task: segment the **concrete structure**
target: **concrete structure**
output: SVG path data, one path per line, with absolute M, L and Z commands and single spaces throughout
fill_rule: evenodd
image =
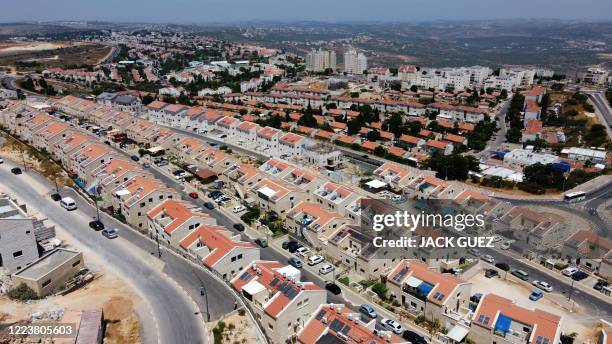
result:
M 354 50 L 350 50 L 344 53 L 344 71 L 348 74 L 363 74 L 363 71 L 367 70 L 367 60 L 366 56 L 362 53 L 358 53 Z
M 31 265 L 13 275 L 12 279 L 14 287 L 18 286 L 22 283 L 31 288 L 40 298 L 50 294 L 55 290 L 63 287 L 63 284 L 75 276 L 78 271 L 84 267 L 83 256 L 81 252 L 78 252 L 59 248 L 52 251 L 31 264 Z
M 35 228 L 34 226 L 36 219 L 29 215 L 11 199 L 5 195 L 0 195 L 0 267 L 6 267 L 10 272 L 14 272 L 24 268 L 33 262 L 39 257 L 35 235 Z

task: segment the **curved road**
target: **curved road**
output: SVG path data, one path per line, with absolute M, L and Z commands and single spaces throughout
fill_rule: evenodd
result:
M 71 212 L 64 211 L 57 203 L 51 201 L 49 196 L 53 188 L 47 180 L 29 170 L 21 175 L 12 175 L 9 170 L 16 165 L 8 161 L 0 166 L 0 185 L 5 187 L 18 196 L 20 200 L 39 210 L 58 226 L 70 233 L 73 238 L 106 261 L 130 284 L 146 303 L 155 320 L 153 325 L 143 321 L 143 336 L 147 343 L 208 343 L 199 309 L 189 296 L 179 287 L 177 283 L 160 270 L 161 263 L 152 257 L 150 253 L 135 245 L 125 237 L 129 235 L 130 229 L 120 229 L 120 238 L 110 241 L 88 227 L 88 222 L 91 218 L 92 207 L 76 196 L 79 209 Z M 103 221 L 108 225 L 113 220 L 103 217 Z M 60 193 L 66 194 L 73 190 L 65 190 Z

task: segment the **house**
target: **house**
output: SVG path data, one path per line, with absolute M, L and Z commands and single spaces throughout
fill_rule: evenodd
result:
M 440 141 L 432 139 L 428 139 L 426 143 L 426 146 L 430 154 L 437 153 L 435 152 L 445 155 L 450 155 L 453 151 L 453 144 L 449 142 Z
M 493 294 L 486 294 L 476 308 L 471 324 L 470 337 L 475 343 L 501 343 L 505 344 L 524 343 L 551 344 L 560 342 L 562 318 L 558 316 L 536 308 L 532 310 L 519 306 L 512 300 Z
M 161 111 L 162 115 L 161 116 L 161 123 L 159 121 L 158 123 L 165 125 L 172 127 L 179 127 L 182 122 L 182 117 L 183 119 L 185 113 L 189 110 L 189 107 L 179 104 L 169 104 L 164 107 Z
M 338 149 L 331 145 L 324 144 L 319 142 L 310 142 L 304 147 L 303 157 L 302 160 L 305 164 L 322 168 L 334 171 L 342 165 L 342 152 Z
M 423 315 L 428 319 L 437 319 L 443 324 L 455 321 L 463 315 L 468 314 L 472 285 L 468 282 L 462 280 L 451 274 L 445 274 L 434 271 L 423 261 L 414 259 L 404 259 L 397 264 L 387 276 L 387 286 L 390 294 L 396 300 L 410 313 L 414 315 Z
M 190 255 L 192 259 L 199 261 L 203 264 L 219 274 L 224 279 L 229 279 L 242 270 L 251 262 L 260 260 L 260 250 L 252 243 L 241 241 L 241 236 L 222 226 L 210 225 L 198 225 L 193 231 L 180 241 L 180 247 Z
M 149 235 L 164 244 L 166 244 L 173 248 L 178 248 L 181 242 L 185 238 L 201 225 L 216 225 L 216 220 L 205 213 L 189 202 L 178 199 L 167 199 L 153 207 L 147 213 L 148 227 Z
M 215 125 L 217 129 L 221 131 L 223 133 L 228 136 L 228 140 L 232 140 L 236 135 L 236 128 L 240 123 L 241 125 L 241 121 L 233 117 L 227 116 L 226 116 L 216 121 Z
M 298 203 L 308 197 L 306 193 L 298 188 L 277 179 L 275 180 L 268 178 L 266 178 L 254 185 L 249 192 L 251 196 L 257 203 L 260 209 L 265 212 L 274 212 L 281 217 L 284 217 L 286 213 Z
M 605 278 L 605 274 L 599 271 L 603 261 L 608 257 L 612 256 L 612 241 L 606 238 L 600 236 L 589 230 L 579 230 L 564 241 L 562 251 L 564 256 L 589 271 L 598 273 Z
M 454 145 L 462 145 L 467 146 L 468 144 L 468 139 L 465 137 L 459 135 L 451 134 L 446 134 L 443 140 L 450 143 Z
M 543 97 L 546 93 L 546 89 L 541 86 L 537 86 L 532 89 L 525 93 L 524 92 L 525 101 L 532 101 L 537 103 L 541 102 Z
M 38 247 L 35 232 L 36 219 L 30 215 L 14 201 L 4 194 L 0 194 L 0 257 L 2 257 L 2 267 L 6 268 L 10 273 L 21 270 L 39 258 Z
M 404 190 L 407 194 L 411 194 L 420 199 L 451 199 L 462 191 L 464 189 L 451 185 L 450 183 L 437 178 L 431 175 L 420 175 L 411 182 L 409 184 Z
M 410 170 L 406 167 L 402 165 L 391 162 L 386 162 L 376 169 L 372 174 L 382 179 L 392 187 L 396 189 L 401 189 L 409 185 L 418 175 Z
M 297 342 L 301 344 L 336 343 L 342 343 L 357 344 L 366 343 L 370 344 L 403 343 L 407 343 L 407 341 L 399 336 L 390 331 L 376 330 L 376 319 L 369 319 L 368 323 L 363 322 L 365 318 L 359 313 L 341 304 L 322 304 L 313 312 L 297 335 Z
M 541 138 L 543 126 L 541 121 L 536 119 L 528 119 L 526 122 L 525 128 L 521 130 L 522 136 L 521 141 L 524 142 L 534 141 Z
M 85 185 L 87 185 L 87 189 L 102 187 L 123 181 L 127 181 L 132 173 L 144 173 L 144 170 L 136 163 L 118 157 L 99 165 L 89 173 L 81 178 Z
M 273 343 L 279 344 L 284 343 L 298 332 L 298 330 L 326 300 L 327 292 L 311 282 L 301 282 L 301 274 L 299 270 L 291 266 L 286 266 L 276 261 L 264 261 L 258 260 L 252 262 L 231 280 L 232 285 L 246 300 L 261 325 L 265 333 Z
M 279 159 L 270 159 L 259 167 L 260 171 L 275 177 L 281 179 L 297 167 Z
M 319 204 L 312 202 L 300 202 L 295 207 L 291 208 L 287 214 L 285 221 L 285 228 L 290 231 L 298 235 L 304 235 L 314 246 L 321 246 L 321 241 L 328 237 L 335 229 L 349 222 L 350 220 L 336 212 L 328 211 Z M 312 235 L 309 231 L 315 233 L 316 240 L 312 240 Z
M 281 130 L 275 128 L 269 127 L 265 127 L 257 131 L 256 138 L 257 150 L 265 153 L 270 155 L 279 150 L 278 141 L 283 133 Z
M 175 189 L 168 188 L 159 181 L 152 178 L 140 176 L 136 176 L 126 182 L 122 183 L 112 191 L 112 198 L 111 205 L 113 210 L 124 217 L 127 223 L 142 231 L 146 230 L 147 222 L 146 213 L 160 202 L 166 199 L 179 199 L 180 195 Z
M 202 165 L 216 173 L 221 173 L 225 170 L 231 166 L 235 164 L 235 160 L 228 154 L 221 150 L 217 149 L 210 148 L 197 155 L 194 159 L 195 162 Z
M 324 179 L 315 174 L 310 172 L 303 168 L 294 168 L 289 173 L 282 177 L 282 181 L 300 189 L 304 191 L 309 194 L 313 194 L 325 181 Z M 311 199 L 310 195 L 307 200 Z
M 531 119 L 540 120 L 541 112 L 541 108 L 535 101 L 531 100 L 525 100 L 524 115 L 523 121 L 526 123 Z
M 241 199 L 245 199 L 247 195 L 247 191 L 251 189 L 258 182 L 267 177 L 267 175 L 261 172 L 255 167 L 251 165 L 242 163 L 238 163 L 232 165 L 222 172 L 219 177 L 223 182 L 229 185 L 237 192 Z
M 420 147 L 424 145 L 425 145 L 426 141 L 424 139 L 405 134 L 402 134 L 398 140 L 401 146 L 407 148 L 411 148 Z
M 209 145 L 204 141 L 194 138 L 190 136 L 185 136 L 175 144 L 175 148 L 178 156 L 183 160 L 181 161 L 190 162 L 198 156 L 203 152 L 209 149 Z
M 292 133 L 287 133 L 281 136 L 278 141 L 278 145 L 279 149 L 275 152 L 272 151 L 273 155 L 277 155 L 283 158 L 297 158 L 301 157 L 305 146 L 309 142 L 306 138 L 300 135 Z
M 165 113 L 163 111 L 164 108 L 170 104 L 160 101 L 154 101 L 152 102 L 146 106 L 148 119 L 158 123 L 162 122 L 164 118 L 163 117 Z
M 314 196 L 313 201 L 319 203 L 324 208 L 330 211 L 339 213 L 344 216 L 345 207 L 360 196 L 349 188 L 332 182 L 326 182 L 313 192 Z
M 69 170 L 77 175 L 81 180 L 87 177 L 89 173 L 100 165 L 119 157 L 117 153 L 106 145 L 95 143 L 94 144 L 90 144 L 75 152 L 70 155 L 70 159 L 71 161 Z
M 258 124 L 252 122 L 244 121 L 235 127 L 235 136 L 234 141 L 240 145 L 254 145 L 257 140 L 257 133 L 260 128 Z

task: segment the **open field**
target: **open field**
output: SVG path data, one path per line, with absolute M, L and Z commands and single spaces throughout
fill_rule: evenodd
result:
M 92 65 L 96 64 L 110 52 L 111 48 L 102 45 L 78 42 L 0 42 L 0 66 L 16 66 L 18 70 L 23 71 L 75 65 Z

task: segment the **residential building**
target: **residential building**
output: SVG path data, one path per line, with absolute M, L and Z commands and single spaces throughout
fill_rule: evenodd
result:
M 36 219 L 26 213 L 27 212 L 6 195 L 0 194 L 0 267 L 4 267 L 10 272 L 18 271 L 24 268 L 33 262 L 39 257 L 35 232 Z
M 267 336 L 274 343 L 280 344 L 297 334 L 299 329 L 326 300 L 327 292 L 311 282 L 301 282 L 301 274 L 299 270 L 291 266 L 287 266 L 275 261 L 262 261 L 258 260 L 252 262 L 232 279 L 231 283 L 236 290 L 242 294 L 249 306 L 254 312 L 256 318 Z
M 550 344 L 560 343 L 562 318 L 537 308 L 532 310 L 519 306 L 512 300 L 493 294 L 487 294 L 482 299 L 476 309 L 471 324 L 470 337 L 475 343 L 504 344 L 527 343 Z
M 307 193 L 287 183 L 277 180 L 266 178 L 254 185 L 249 192 L 252 198 L 256 201 L 259 208 L 266 212 L 272 211 L 281 217 L 284 217 L 286 213 L 301 201 L 307 199 Z
M 348 74 L 363 74 L 364 71 L 367 70 L 367 60 L 366 56 L 362 53 L 358 53 L 354 50 L 350 50 L 344 53 L 344 71 Z
M 306 70 L 311 71 L 320 72 L 329 69 L 336 70 L 336 53 L 332 50 L 325 50 L 321 49 L 317 50 L 313 49 L 306 55 Z

